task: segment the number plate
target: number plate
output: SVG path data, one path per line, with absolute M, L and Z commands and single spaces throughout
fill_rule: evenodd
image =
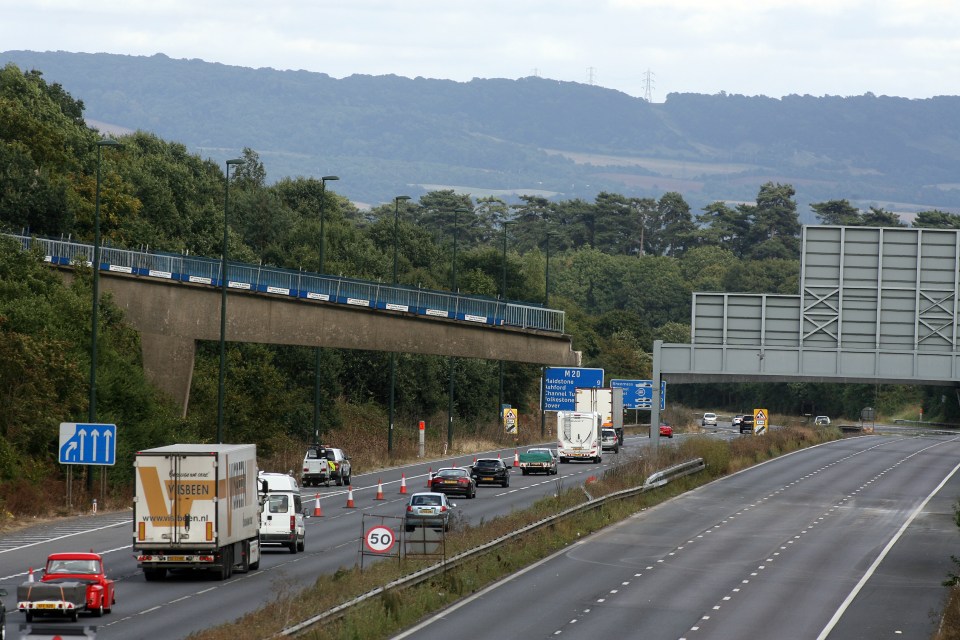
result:
M 166 559 L 171 562 L 181 562 L 185 561 L 185 557 L 183 556 L 168 556 Z
M 482 480 L 485 481 L 493 481 L 493 477 L 483 477 Z
M 37 603 L 35 608 L 44 609 L 55 609 L 56 605 L 52 603 Z
M 445 480 L 443 483 L 447 485 L 453 485 L 457 484 L 457 481 L 453 480 Z

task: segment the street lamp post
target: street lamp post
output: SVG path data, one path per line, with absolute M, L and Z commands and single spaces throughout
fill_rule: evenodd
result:
M 319 212 L 320 212 L 320 232 L 321 240 L 320 244 L 319 269 L 319 273 L 324 273 L 325 265 L 325 240 L 324 227 L 325 215 L 324 211 L 325 199 L 325 183 L 328 181 L 334 181 L 339 180 L 339 176 L 325 176 L 321 178 L 321 192 Z
M 94 227 L 94 244 L 92 260 L 93 274 L 93 283 L 91 322 L 91 354 L 89 388 L 88 415 L 88 423 L 96 423 L 96 383 L 98 344 L 99 272 L 101 260 L 100 235 L 100 206 L 102 150 L 105 146 L 120 147 L 120 143 L 111 139 L 97 140 L 97 164 Z M 87 473 L 86 484 L 88 492 L 92 489 L 92 473 Z M 72 484 L 72 474 L 68 479 L 68 497 Z M 101 475 L 102 481 L 106 477 Z
M 315 443 L 319 445 L 320 405 L 320 389 L 321 351 L 320 347 L 315 347 L 315 359 L 314 410 L 313 420 L 314 436 Z M 324 226 L 325 214 L 324 210 L 325 202 L 325 185 L 326 181 L 340 180 L 338 176 L 323 176 L 321 179 L 321 191 L 319 207 L 320 227 L 320 239 L 319 270 L 320 275 L 324 273 L 324 251 L 325 243 Z
M 546 234 L 546 253 L 545 276 L 545 299 L 544 306 L 549 307 L 549 269 L 550 247 L 550 234 L 548 230 Z M 545 437 L 545 369 L 543 369 L 541 383 L 541 439 Z
M 228 214 L 230 167 L 243 164 L 243 159 L 232 159 L 226 161 L 226 173 L 224 207 L 223 239 L 221 263 L 221 301 L 219 351 L 219 371 L 217 417 L 217 443 L 222 443 L 224 416 L 225 377 L 226 370 L 225 343 L 226 321 L 226 311 L 228 280 L 227 268 L 228 258 Z
M 388 444 L 388 453 L 392 453 L 393 449 L 394 416 L 395 400 L 396 368 L 396 352 L 391 351 L 390 356 L 390 384 L 389 407 Z M 402 195 L 395 197 L 394 233 L 393 244 L 393 260 L 392 281 L 395 286 L 398 282 L 397 268 L 398 264 L 398 234 L 399 202 L 409 200 L 410 196 Z
M 501 303 L 505 306 L 506 294 L 507 253 L 507 228 L 510 223 L 506 221 L 502 222 L 503 230 L 503 251 L 502 270 L 501 293 Z M 504 362 L 502 358 L 499 362 L 499 390 L 497 412 L 498 422 L 502 414 L 502 410 L 504 402 Z
M 88 412 L 88 420 L 91 424 L 96 422 L 96 383 L 99 297 L 99 272 L 101 260 L 100 235 L 100 208 L 102 149 L 106 146 L 120 146 L 120 142 L 110 139 L 105 139 L 97 141 L 97 167 L 95 201 L 94 234 L 94 244 L 92 261 L 93 271 L 93 291 L 91 321 L 91 355 Z
M 447 446 L 448 450 L 452 450 L 453 428 L 454 394 L 454 356 L 449 356 L 449 380 L 448 413 Z M 458 214 L 462 212 L 468 213 L 470 209 L 462 208 L 456 208 L 454 212 L 453 245 L 452 266 L 452 280 L 451 291 L 452 295 L 456 296 L 457 285 L 456 281 L 458 221 Z

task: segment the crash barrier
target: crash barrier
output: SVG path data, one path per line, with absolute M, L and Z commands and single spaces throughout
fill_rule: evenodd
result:
M 493 550 L 502 544 L 521 537 L 542 528 L 551 526 L 568 517 L 604 506 L 608 502 L 628 498 L 663 486 L 673 480 L 705 469 L 703 458 L 698 458 L 655 473 L 648 477 L 642 486 L 618 491 L 602 497 L 592 498 L 580 505 L 575 506 L 531 524 L 470 550 L 376 588 L 351 600 L 278 632 L 274 637 L 292 636 L 314 625 L 346 614 L 350 608 L 359 605 L 392 589 L 411 587 L 427 580 L 434 576 L 480 556 Z
M 470 323 L 563 333 L 565 312 L 536 306 L 477 296 L 459 295 L 400 285 L 392 285 L 309 272 L 227 261 L 227 288 L 292 298 L 307 302 L 316 301 L 395 312 L 404 312 L 427 318 L 446 319 Z M 119 274 L 160 279 L 172 282 L 222 288 L 221 259 L 159 252 L 139 251 L 102 246 L 99 270 Z M 94 246 L 69 240 L 43 238 L 12 234 L 3 234 L 19 240 L 24 251 L 36 246 L 42 252 L 45 261 L 57 266 L 71 266 L 91 263 Z

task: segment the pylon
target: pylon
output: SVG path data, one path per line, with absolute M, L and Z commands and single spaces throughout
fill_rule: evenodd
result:
M 321 517 L 322 513 L 319 495 L 318 492 L 315 497 L 315 506 L 313 516 L 316 517 Z
M 513 467 L 519 467 L 519 453 L 517 448 L 515 451 L 515 455 L 513 463 Z
M 384 500 L 384 497 L 383 490 L 381 481 L 378 477 L 378 484 L 377 493 L 375 499 L 376 500 Z
M 471 464 L 476 465 L 477 459 L 477 458 L 475 455 L 473 458 L 473 463 Z
M 407 490 L 405 478 L 405 473 L 403 473 L 401 479 L 400 490 L 400 494 L 407 494 Z
M 347 502 L 344 508 L 353 508 L 355 507 L 352 488 L 351 484 L 348 489 L 348 493 Z
M 32 567 L 29 569 L 28 582 L 34 582 L 34 576 L 33 569 Z
M 429 467 L 428 470 L 426 485 L 429 489 L 431 487 L 432 473 L 432 467 Z

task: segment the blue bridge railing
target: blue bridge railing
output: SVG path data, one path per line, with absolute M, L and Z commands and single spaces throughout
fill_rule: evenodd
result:
M 564 311 L 476 296 L 459 295 L 399 285 L 392 285 L 300 271 L 233 262 L 227 264 L 227 280 L 228 288 L 296 298 L 306 301 L 321 301 L 384 310 L 406 312 L 427 317 L 448 319 L 473 323 L 562 333 L 564 329 Z M 205 285 L 218 288 L 222 287 L 221 263 L 220 259 L 173 254 L 136 251 L 106 246 L 101 248 L 101 271 L 164 279 L 178 282 Z M 25 250 L 38 244 L 46 261 L 56 265 L 88 264 L 93 256 L 93 245 L 67 240 L 59 240 L 12 234 Z

